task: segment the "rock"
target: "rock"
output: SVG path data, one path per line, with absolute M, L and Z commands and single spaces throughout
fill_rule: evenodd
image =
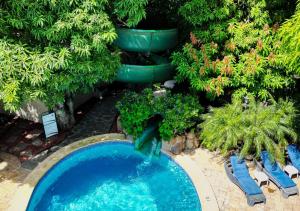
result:
M 126 134 L 126 140 L 134 141 L 134 139 L 132 135 Z
M 190 132 L 186 134 L 186 138 L 185 147 L 186 150 L 193 150 L 199 147 L 199 141 L 194 132 Z
M 15 146 L 10 149 L 9 152 L 12 153 L 18 153 L 26 149 L 28 145 L 24 143 L 20 142 L 22 143 L 19 143 Z
M 185 148 L 186 150 L 190 150 L 194 149 L 194 140 L 192 139 L 187 139 L 185 144 Z
M 20 152 L 20 156 L 31 157 L 32 155 L 32 154 L 31 150 L 25 150 Z
M 184 149 L 185 145 L 185 137 L 183 136 L 178 136 L 173 140 L 175 140 L 173 146 L 172 144 L 171 151 L 172 153 L 178 155 L 176 154 L 180 154 Z
M 31 131 L 24 137 L 27 139 L 34 139 L 40 136 L 43 132 L 44 131 L 37 129 L 35 129 Z
M 185 136 L 176 136 L 176 137 L 172 139 L 169 141 L 163 141 L 162 147 L 164 151 L 165 150 L 168 151 L 176 155 L 180 154 L 184 149 L 185 147 Z
M 122 127 L 121 122 L 121 118 L 122 117 L 118 116 L 117 121 L 117 131 L 121 132 L 123 130 Z
M 175 87 L 176 81 L 177 80 L 167 80 L 169 81 L 165 81 L 163 85 L 163 86 L 167 88 L 172 89 Z
M 43 145 L 43 141 L 42 143 L 41 139 L 37 138 L 36 139 L 32 141 L 32 145 L 38 147 L 42 146 Z
M 166 92 L 167 93 L 165 89 L 161 89 L 161 90 L 154 91 L 153 93 L 154 97 L 162 97 L 166 96 Z

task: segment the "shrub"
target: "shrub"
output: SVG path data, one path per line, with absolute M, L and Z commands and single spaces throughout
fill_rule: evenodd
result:
M 163 118 L 159 125 L 159 131 L 161 138 L 167 141 L 169 140 L 177 134 L 184 133 L 188 129 L 194 127 L 199 117 L 199 113 L 203 111 L 203 108 L 199 104 L 196 97 L 188 95 L 176 94 L 172 94 L 168 91 L 164 97 L 154 97 L 152 89 L 144 89 L 141 94 L 133 92 L 129 92 L 118 102 L 117 107 L 120 113 L 122 126 L 127 133 L 137 137 L 142 134 L 143 131 L 147 125 L 150 118 L 159 115 Z
M 220 108 L 212 108 L 209 113 L 202 115 L 204 122 L 200 124 L 202 131 L 201 135 L 202 145 L 211 150 L 219 149 L 224 155 L 228 155 L 233 151 L 239 151 L 241 157 L 252 154 L 258 157 L 263 149 L 265 149 L 270 153 L 272 157 L 277 159 L 281 162 L 284 162 L 284 151 L 289 141 L 296 141 L 297 135 L 292 127 L 295 116 L 294 104 L 288 101 L 280 100 L 269 105 L 265 103 L 257 102 L 251 97 L 249 104 L 244 104 L 239 100 L 233 100 L 233 104 L 228 104 Z

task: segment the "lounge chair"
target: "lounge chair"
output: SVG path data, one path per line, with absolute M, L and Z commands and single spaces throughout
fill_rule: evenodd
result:
M 231 156 L 229 160 L 225 163 L 225 170 L 227 175 L 231 181 L 235 184 L 245 193 L 247 200 L 248 205 L 250 206 L 254 206 L 254 204 L 259 203 L 266 203 L 266 199 L 263 193 L 259 187 L 249 174 L 247 167 L 244 160 L 239 160 L 238 156 Z
M 287 151 L 289 158 L 291 164 L 300 171 L 300 151 L 298 147 L 297 149 L 297 146 L 293 144 L 287 147 Z
M 291 178 L 289 178 L 287 174 L 280 168 L 277 162 L 272 163 L 269 157 L 269 155 L 267 151 L 262 151 L 261 154 L 261 160 L 260 162 L 256 161 L 257 167 L 264 172 L 275 185 L 280 189 L 282 194 L 284 198 L 287 198 L 292 195 L 299 195 L 299 193 L 298 189 L 296 185 Z

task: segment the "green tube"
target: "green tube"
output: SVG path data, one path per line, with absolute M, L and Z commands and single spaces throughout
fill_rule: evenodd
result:
M 174 69 L 173 67 L 166 58 L 155 55 L 151 55 L 152 60 L 157 64 L 155 65 L 133 65 L 123 64 L 119 69 L 117 73 L 117 77 L 116 80 L 121 82 L 132 83 L 151 83 L 162 82 L 172 78 Z
M 152 125 L 146 128 L 143 132 L 141 136 L 134 141 L 135 147 L 135 149 L 140 149 L 145 143 L 146 142 L 151 141 L 156 137 L 157 131 L 157 124 L 153 124 L 155 125 Z
M 176 46 L 177 43 L 178 31 L 177 29 L 160 30 L 145 30 L 135 29 L 117 28 L 118 39 L 114 42 L 119 48 L 131 52 L 139 52 L 143 53 L 158 52 L 165 51 L 172 48 Z M 124 64 L 118 69 L 117 74 L 116 80 L 121 82 L 142 84 L 149 83 L 153 83 L 162 82 L 171 79 L 173 75 L 173 67 L 166 58 L 151 54 L 151 58 L 155 63 L 155 65 L 134 65 Z
M 178 31 L 177 29 L 157 30 L 148 30 L 134 29 L 118 28 L 117 31 L 118 37 L 114 43 L 120 48 L 127 51 L 134 52 L 142 52 L 146 53 L 153 52 L 159 52 L 174 48 L 177 44 Z
M 166 81 L 172 77 L 173 68 L 171 64 L 166 64 L 162 65 L 148 66 L 128 65 L 122 65 L 120 69 L 118 70 L 117 75 L 117 81 L 129 83 L 153 83 Z

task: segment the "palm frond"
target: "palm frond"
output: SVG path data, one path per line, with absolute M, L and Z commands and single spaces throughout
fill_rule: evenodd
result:
M 247 155 L 255 155 L 257 158 L 262 150 L 267 150 L 270 154 L 272 160 L 284 161 L 284 149 L 289 142 L 295 142 L 297 139 L 297 135 L 293 128 L 293 123 L 296 116 L 296 110 L 291 102 L 284 100 L 279 100 L 277 104 L 273 99 L 272 104 L 268 104 L 255 101 L 254 98 L 251 98 L 246 110 L 243 106 L 243 102 L 234 99 L 232 104 L 228 104 L 220 108 L 212 108 L 209 113 L 202 115 L 203 122 L 200 125 L 202 132 L 200 136 L 202 141 L 202 145 L 212 150 L 221 150 L 222 154 L 226 155 L 233 150 L 239 150 L 241 158 Z

